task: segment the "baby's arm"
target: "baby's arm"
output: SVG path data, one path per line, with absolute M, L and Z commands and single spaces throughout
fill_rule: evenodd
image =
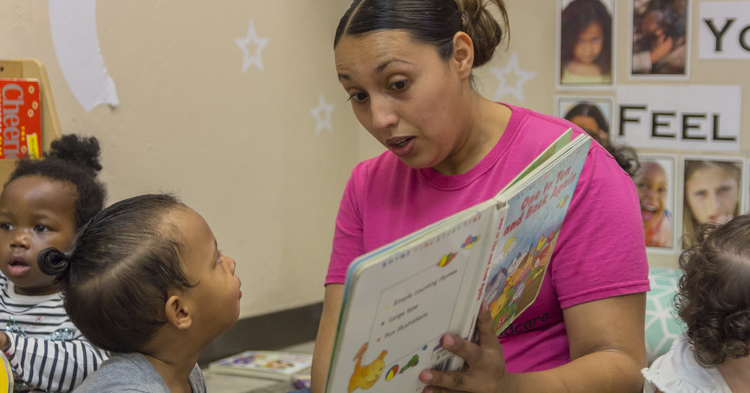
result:
M 94 372 L 108 356 L 106 352 L 98 349 L 85 340 L 77 331 L 75 336 L 70 339 L 51 341 L 45 338 L 33 337 L 26 337 L 13 333 L 0 334 L 0 343 L 16 375 L 31 386 L 52 391 L 70 391 L 81 383 L 85 377 Z

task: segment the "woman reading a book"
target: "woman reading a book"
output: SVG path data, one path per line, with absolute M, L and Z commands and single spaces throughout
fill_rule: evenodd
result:
M 533 159 L 570 126 L 575 136 L 585 131 L 567 121 L 483 98 L 473 87 L 472 69 L 488 62 L 506 34 L 492 14 L 499 9 L 505 27 L 508 23 L 503 0 L 355 0 L 340 20 L 334 40 L 336 70 L 356 116 L 366 130 L 389 150 L 355 167 L 340 203 L 326 285 L 323 313 L 316 342 L 312 372 L 313 392 L 323 392 L 343 296 L 347 267 L 357 257 L 448 216 L 494 196 Z M 442 345 L 466 360 L 467 367 L 458 373 L 422 370 L 419 376 L 431 392 L 640 391 L 644 382 L 639 370 L 647 365 L 644 339 L 645 293 L 648 289 L 647 264 L 638 197 L 633 183 L 601 145 L 592 143 L 537 300 L 498 337 L 494 332 L 486 305 L 482 307 L 477 323 L 478 343 L 473 343 L 447 333 L 442 339 Z

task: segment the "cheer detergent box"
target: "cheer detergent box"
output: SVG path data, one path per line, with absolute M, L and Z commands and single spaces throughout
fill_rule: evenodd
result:
M 13 158 L 40 158 L 42 148 L 41 143 L 41 108 L 39 82 L 35 79 L 0 79 L 0 132 L 2 143 L 0 147 L 0 159 Z

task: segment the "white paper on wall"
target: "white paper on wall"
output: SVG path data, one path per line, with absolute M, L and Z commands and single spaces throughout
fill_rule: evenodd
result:
M 699 52 L 702 59 L 750 59 L 750 1 L 731 1 L 709 2 L 700 2 Z
M 118 105 L 118 99 L 114 82 L 108 74 L 100 49 L 97 35 L 96 18 L 96 0 L 49 0 L 49 11 L 50 25 L 54 48 L 63 74 L 74 95 L 84 109 L 88 111 L 101 104 Z
M 736 85 L 662 85 L 651 84 L 619 86 L 616 91 L 617 101 L 615 115 L 618 119 L 618 129 L 612 132 L 616 139 L 637 148 L 694 149 L 713 151 L 738 151 L 740 147 L 741 87 Z

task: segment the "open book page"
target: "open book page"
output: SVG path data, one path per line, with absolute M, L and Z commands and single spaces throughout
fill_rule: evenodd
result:
M 536 298 L 588 149 L 590 138 L 582 134 L 571 142 L 569 131 L 549 148 L 497 196 L 404 237 L 358 258 L 350 265 L 326 388 L 327 392 L 352 392 L 359 389 L 375 392 L 420 392 L 424 387 L 417 378 L 421 369 L 458 370 L 464 361 L 441 347 L 440 338 L 448 332 L 470 339 L 475 329 L 475 322 L 481 301 L 486 300 L 492 308 L 495 328 L 500 330 L 508 324 Z
M 512 187 L 518 182 L 526 177 L 531 172 L 547 161 L 549 159 L 556 153 L 563 150 L 571 140 L 572 134 L 572 129 L 569 128 L 548 147 L 540 154 L 528 165 L 512 180 L 501 190 L 499 194 Z
M 588 136 L 581 134 L 541 167 L 531 172 L 521 180 L 499 194 L 497 198 L 504 201 L 504 195 L 509 194 L 511 198 L 506 202 L 508 211 L 502 230 L 498 235 L 496 250 L 491 257 L 491 269 L 485 290 L 484 299 L 489 305 L 494 329 L 499 334 L 522 312 L 534 301 L 540 289 L 553 251 L 589 148 L 590 140 Z
M 481 247 L 493 237 L 486 232 L 504 211 L 499 209 L 494 201 L 489 201 L 457 214 L 417 236 L 409 236 L 388 247 L 389 252 L 379 251 L 354 262 L 349 271 L 346 285 L 351 289 L 345 296 L 327 388 L 328 392 L 339 392 L 370 388 L 380 379 L 380 391 L 421 391 L 418 376 L 420 370 L 444 363 L 453 354 L 441 348 L 439 340 L 445 332 L 459 333 L 469 315 L 468 302 L 481 302 L 479 282 L 488 260 L 486 247 Z

